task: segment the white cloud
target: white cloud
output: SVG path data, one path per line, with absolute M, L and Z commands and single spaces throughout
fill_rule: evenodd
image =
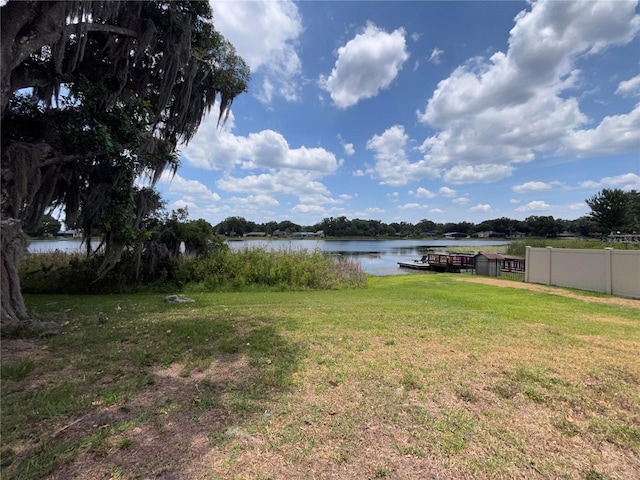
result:
M 295 213 L 306 214 L 304 215 L 325 216 L 325 210 L 323 206 L 317 205 L 298 204 L 290 210 Z
M 288 0 L 275 2 L 267 0 L 257 0 L 249 2 L 229 1 L 211 1 L 215 26 L 236 48 L 239 55 L 245 59 L 253 72 L 264 74 L 262 89 L 256 97 L 266 103 L 270 102 L 275 94 L 291 101 L 299 99 L 299 89 L 298 80 L 302 68 L 300 59 L 296 51 L 297 41 L 303 30 L 302 21 L 295 3 Z
M 188 180 L 177 174 L 173 175 L 166 170 L 161 176 L 159 183 L 166 185 L 168 193 L 174 195 L 181 196 L 184 201 L 194 205 L 197 203 L 202 203 L 219 202 L 221 199 L 220 195 L 210 190 L 203 184 L 196 180 Z
M 444 52 L 444 50 L 440 49 L 436 46 L 431 53 L 430 57 L 429 58 L 429 62 L 430 62 L 434 64 L 440 64 L 441 60 L 440 58 L 441 56 Z
M 432 192 L 422 187 L 418 187 L 415 193 L 417 197 L 424 198 L 434 198 L 436 195 Z
M 314 194 L 326 194 L 329 190 L 318 180 L 325 176 L 333 174 L 341 164 L 332 153 L 322 148 L 301 146 L 293 149 L 281 133 L 271 130 L 264 130 L 244 136 L 233 135 L 234 118 L 232 113 L 228 123 L 221 129 L 216 129 L 217 111 L 207 116 L 193 139 L 180 154 L 192 167 L 207 170 L 221 170 L 225 173 L 217 183 L 218 188 L 222 190 L 256 195 L 281 194 L 299 195 L 305 193 Z M 252 172 L 243 178 L 231 174 L 236 169 L 247 170 Z
M 401 206 L 398 206 L 398 209 L 402 210 L 417 209 L 424 209 L 429 207 L 426 205 L 421 204 L 417 203 L 409 203 Z
M 536 191 L 548 190 L 552 188 L 552 185 L 543 182 L 535 181 L 529 181 L 531 182 L 526 182 L 522 184 L 513 186 L 512 189 L 515 193 L 519 193 L 520 194 L 529 192 Z
M 599 181 L 592 181 L 592 180 L 581 182 L 580 186 L 584 188 L 594 189 L 599 188 L 619 188 L 626 191 L 633 190 L 640 190 L 640 175 L 633 173 L 629 173 L 621 175 L 603 178 Z
M 381 214 L 385 213 L 385 210 L 381 208 L 375 207 L 370 207 L 372 208 L 368 208 L 364 211 L 368 214 L 378 215 Z
M 351 143 L 346 143 L 342 145 L 346 156 L 352 156 L 355 154 L 355 150 L 353 144 Z
M 517 212 L 525 212 L 544 211 L 549 209 L 550 205 L 543 201 L 532 201 L 527 204 L 517 208 L 516 209 Z
M 226 176 L 217 181 L 217 185 L 220 190 L 257 194 L 271 194 L 310 195 L 314 194 L 325 195 L 329 194 L 327 187 L 315 179 L 316 175 L 310 172 L 295 170 L 282 169 L 274 173 L 255 174 L 241 177 Z
M 245 211 L 249 209 L 254 210 L 259 210 L 264 208 L 275 207 L 279 206 L 280 204 L 277 199 L 269 195 L 259 194 L 261 195 L 250 195 L 246 197 L 232 197 L 227 200 L 227 202 L 232 204 L 236 207 L 245 209 Z
M 338 168 L 339 164 L 334 154 L 322 148 L 308 148 L 303 146 L 298 148 L 291 148 L 283 135 L 272 130 L 265 130 L 255 133 L 250 133 L 247 137 L 234 135 L 226 128 L 220 131 L 215 128 L 215 116 L 210 115 L 205 120 L 193 139 L 180 154 L 194 167 L 211 170 L 228 170 L 237 165 L 245 169 L 268 168 L 288 168 L 310 170 L 326 174 L 332 173 Z
M 618 87 L 615 93 L 626 97 L 627 96 L 640 96 L 640 74 L 631 79 L 624 81 L 620 82 Z
M 401 27 L 389 34 L 369 22 L 362 32 L 349 41 L 337 51 L 338 58 L 332 71 L 328 77 L 322 75 L 319 80 L 319 86 L 328 92 L 336 106 L 344 108 L 357 104 L 360 100 L 375 97 L 382 90 L 388 88 L 399 72 L 403 64 L 409 57 L 406 49 L 405 32 Z
M 428 211 L 431 213 L 436 214 L 441 214 L 445 213 L 445 211 L 439 208 L 435 208 Z
M 455 184 L 478 183 L 488 183 L 502 179 L 511 175 L 513 169 L 510 165 L 490 164 L 484 164 L 480 165 L 458 165 L 454 166 L 445 173 L 443 179 L 449 183 Z
M 430 166 L 424 161 L 410 162 L 407 157 L 406 149 L 409 138 L 402 125 L 394 125 L 380 135 L 374 135 L 366 144 L 367 150 L 373 151 L 376 162 L 373 173 L 384 184 L 394 186 L 406 185 L 407 181 L 439 176 L 438 170 Z
M 464 205 L 468 203 L 469 202 L 469 198 L 465 197 L 457 197 L 452 200 L 453 203 L 460 205 Z
M 457 191 L 445 186 L 439 189 L 440 196 L 441 195 L 445 197 L 453 197 L 457 195 Z
M 625 44 L 632 40 L 640 27 L 640 16 L 635 13 L 637 2 L 629 0 L 614 2 L 579 2 L 541 0 L 531 4 L 530 11 L 520 12 L 510 33 L 508 52 L 495 52 L 489 59 L 475 58 L 456 68 L 450 76 L 439 83 L 424 111 L 417 112 L 419 120 L 439 130 L 421 144 L 425 161 L 440 168 L 444 179 L 453 183 L 482 182 L 494 181 L 511 175 L 513 163 L 532 161 L 538 154 L 609 154 L 637 148 L 640 141 L 636 128 L 640 119 L 639 107 L 629 114 L 604 118 L 599 126 L 589 130 L 581 130 L 589 120 L 580 110 L 578 100 L 566 94 L 580 82 L 580 72 L 574 67 L 578 58 L 599 53 L 611 46 Z M 621 92 L 630 90 L 633 84 L 623 84 Z
M 489 204 L 479 204 L 469 209 L 470 212 L 491 212 L 492 210 L 491 205 Z
M 575 131 L 568 138 L 565 147 L 565 151 L 574 153 L 582 157 L 588 157 L 602 155 L 609 155 L 640 148 L 640 131 L 638 127 L 640 123 L 640 104 L 639 102 L 631 113 L 605 117 L 595 129 Z

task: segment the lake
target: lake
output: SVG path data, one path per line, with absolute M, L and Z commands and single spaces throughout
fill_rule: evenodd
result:
M 456 246 L 463 247 L 472 247 L 478 250 L 491 251 L 493 246 L 507 245 L 511 242 L 507 240 L 485 240 L 475 239 L 453 240 L 429 240 L 413 239 L 391 240 L 369 240 L 287 239 L 247 239 L 235 241 L 229 241 L 228 245 L 233 249 L 239 249 L 257 247 L 275 250 L 286 249 L 303 249 L 312 250 L 319 249 L 334 254 L 338 254 L 360 263 L 365 272 L 374 275 L 391 275 L 409 273 L 416 271 L 398 268 L 397 262 L 418 259 L 429 249 L 440 247 L 455 251 Z M 59 250 L 66 251 L 76 251 L 81 248 L 79 239 L 67 239 L 63 240 L 35 240 L 30 242 L 28 249 L 31 253 Z

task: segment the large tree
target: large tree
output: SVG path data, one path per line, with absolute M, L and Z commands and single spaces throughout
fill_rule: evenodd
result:
M 603 234 L 625 229 L 630 219 L 630 206 L 632 202 L 634 192 L 627 193 L 621 189 L 604 189 L 597 194 L 585 201 L 591 209 L 590 217 L 604 230 Z
M 2 35 L 0 44 L 2 129 L 1 227 L 2 231 L 2 322 L 15 322 L 29 318 L 20 290 L 17 267 L 27 248 L 23 229 L 33 228 L 48 209 L 55 205 L 65 209 L 67 226 L 82 228 L 87 239 L 98 229 L 104 234 L 106 252 L 102 272 L 116 264 L 122 251 L 136 241 L 137 229 L 146 213 L 158 207 L 158 198 L 150 188 L 137 188 L 140 177 L 145 175 L 152 187 L 166 167 L 177 168 L 176 148 L 192 139 L 204 115 L 219 101 L 221 122 L 235 97 L 248 89 L 249 69 L 233 48 L 213 27 L 211 9 L 207 1 L 149 1 L 127 2 L 101 1 L 10 1 L 0 8 Z

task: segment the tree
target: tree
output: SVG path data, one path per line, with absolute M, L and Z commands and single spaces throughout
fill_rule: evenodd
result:
M 159 207 L 152 188 L 135 187 L 143 175 L 152 187 L 166 167 L 177 169 L 176 147 L 191 140 L 203 117 L 220 100 L 219 122 L 225 119 L 233 99 L 246 90 L 250 72 L 231 44 L 216 32 L 211 22 L 212 14 L 208 1 L 157 1 L 121 2 L 80 0 L 64 2 L 32 1 L 10 1 L 0 8 L 2 35 L 0 44 L 2 129 L 2 321 L 16 322 L 29 317 L 20 292 L 17 267 L 27 247 L 23 231 L 37 225 L 44 212 L 52 206 L 64 207 L 68 227 L 81 227 L 87 238 L 98 229 L 104 233 L 105 254 L 101 272 L 106 272 L 118 261 L 123 250 L 140 241 L 140 225 L 145 213 Z
M 531 216 L 524 219 L 527 226 L 526 229 L 530 235 L 541 237 L 554 237 L 563 230 L 562 224 L 552 216 Z
M 227 218 L 215 226 L 214 229 L 218 234 L 228 236 L 241 236 L 251 231 L 248 225 L 247 220 L 243 217 L 233 216 Z
M 585 201 L 591 209 L 590 217 L 599 225 L 604 229 L 605 233 L 621 230 L 623 230 L 628 219 L 629 211 L 631 200 L 630 194 L 628 194 L 621 189 L 604 189 L 597 194 Z
M 60 231 L 61 227 L 61 222 L 59 221 L 51 215 L 47 214 L 42 217 L 36 229 L 25 232 L 29 235 L 35 237 L 54 236 Z

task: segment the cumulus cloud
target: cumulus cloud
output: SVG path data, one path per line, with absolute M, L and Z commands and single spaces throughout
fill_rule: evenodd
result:
M 510 165 L 492 164 L 484 164 L 480 165 L 455 165 L 444 174 L 443 179 L 447 182 L 453 184 L 480 183 L 488 183 L 502 179 L 511 175 L 513 169 Z
M 398 207 L 399 210 L 421 209 L 424 209 L 429 207 L 426 205 L 421 204 L 417 203 L 409 203 Z
M 295 3 L 289 0 L 275 2 L 267 0 L 256 0 L 249 2 L 223 1 L 219 2 L 211 1 L 216 28 L 235 46 L 237 51 L 247 62 L 253 73 L 260 73 L 262 77 L 262 86 L 256 97 L 264 103 L 269 103 L 276 94 L 290 101 L 299 100 L 299 79 L 302 68 L 301 61 L 296 51 L 298 38 L 303 32 L 302 21 Z
M 520 194 L 529 192 L 536 191 L 548 190 L 552 188 L 552 185 L 543 182 L 535 181 L 529 181 L 531 182 L 526 182 L 522 184 L 513 186 L 512 189 L 515 192 Z
M 394 125 L 381 134 L 373 136 L 366 144 L 366 148 L 374 153 L 376 161 L 374 168 L 374 176 L 380 179 L 382 184 L 394 186 L 406 185 L 407 181 L 438 176 L 438 171 L 423 161 L 412 162 L 408 160 L 406 149 L 409 138 L 402 125 Z
M 307 215 L 312 215 L 317 217 L 325 215 L 325 209 L 322 205 L 318 205 L 298 204 L 291 209 L 292 212 Z
M 333 174 L 341 165 L 333 153 L 322 148 L 301 146 L 296 148 L 292 148 L 281 133 L 269 129 L 243 136 L 233 134 L 234 118 L 232 113 L 228 123 L 221 129 L 216 128 L 217 113 L 215 108 L 213 113 L 204 120 L 200 128 L 190 143 L 181 151 L 181 157 L 192 167 L 207 170 L 219 170 L 224 173 L 216 185 L 220 190 L 257 195 L 262 194 L 290 194 L 317 193 L 324 194 L 329 190 L 319 181 L 322 177 Z M 242 177 L 237 174 L 237 170 L 246 171 L 249 175 Z
M 615 93 L 624 96 L 640 96 L 640 74 L 628 80 L 620 82 L 618 87 Z
M 492 210 L 491 205 L 489 204 L 479 204 L 469 209 L 470 212 L 491 212 Z
M 453 203 L 460 205 L 464 205 L 468 203 L 469 202 L 469 198 L 465 197 L 457 197 L 452 200 Z
M 440 196 L 441 195 L 445 197 L 453 197 L 457 195 L 457 191 L 448 187 L 444 186 L 439 189 Z
M 594 189 L 601 188 L 619 188 L 626 191 L 633 190 L 640 190 L 640 175 L 633 173 L 629 173 L 620 175 L 602 178 L 600 181 L 594 181 L 592 180 L 581 182 L 580 186 L 584 188 Z
M 256 194 L 263 194 L 267 193 L 272 194 L 307 195 L 313 194 L 324 195 L 329 195 L 329 191 L 325 185 L 316 180 L 316 176 L 312 172 L 304 171 L 283 169 L 272 173 L 253 174 L 242 177 L 236 177 L 229 175 L 225 176 L 217 181 L 217 185 L 220 190 Z
M 349 156 L 353 156 L 355 154 L 355 150 L 353 144 L 351 143 L 347 143 L 343 144 L 343 147 L 345 155 Z
M 638 130 L 640 123 L 640 104 L 639 102 L 631 113 L 605 117 L 596 128 L 576 131 L 568 137 L 564 150 L 576 154 L 581 157 L 589 157 L 603 155 L 609 155 L 640 148 L 640 134 Z
M 162 174 L 157 186 L 163 188 L 163 197 L 167 199 L 169 208 L 173 209 L 186 208 L 189 213 L 191 218 L 204 218 L 210 220 L 219 216 L 219 213 L 225 209 L 224 201 L 219 194 L 211 190 L 205 185 L 199 181 L 187 179 L 178 174 L 174 175 L 167 171 Z
M 597 54 L 611 46 L 626 44 L 632 40 L 640 28 L 640 16 L 635 13 L 637 2 L 630 0 L 615 2 L 580 2 L 539 0 L 518 15 L 510 34 L 508 52 L 496 52 L 489 58 L 472 58 L 439 83 L 423 111 L 417 111 L 418 119 L 438 131 L 424 141 L 421 148 L 427 163 L 440 169 L 445 180 L 454 183 L 495 181 L 511 174 L 514 163 L 532 161 L 538 153 L 591 155 L 608 154 L 638 148 L 640 140 L 636 130 L 640 119 L 639 106 L 628 114 L 606 117 L 595 128 L 583 129 L 590 121 L 579 107 L 578 100 L 565 93 L 580 83 L 580 73 L 575 64 L 580 57 Z M 619 91 L 624 94 L 634 91 L 636 80 L 620 84 Z
M 432 192 L 422 187 L 418 187 L 415 193 L 417 197 L 424 198 L 433 198 L 437 195 Z
M 549 209 L 550 205 L 543 201 L 533 201 L 515 209 L 518 212 L 527 212 L 544 211 Z
M 203 124 L 187 147 L 181 153 L 190 165 L 199 168 L 210 170 L 225 170 L 230 169 L 237 165 L 244 169 L 273 168 L 282 168 L 310 170 L 323 174 L 331 174 L 338 168 L 339 164 L 334 154 L 322 148 L 302 146 L 298 148 L 291 148 L 284 136 L 278 132 L 271 130 L 264 130 L 244 136 L 237 136 L 227 130 L 217 131 L 213 119 L 209 117 Z
M 277 199 L 269 195 L 260 194 L 258 195 L 250 195 L 246 197 L 230 197 L 227 201 L 235 206 L 244 210 L 259 210 L 264 208 L 275 207 L 279 206 L 280 204 Z
M 403 64 L 409 57 L 406 48 L 405 31 L 401 28 L 397 29 L 390 33 L 376 27 L 373 23 L 368 23 L 364 30 L 338 49 L 336 63 L 329 76 L 322 75 L 319 80 L 319 86 L 329 93 L 335 105 L 340 108 L 346 108 L 357 104 L 360 100 L 375 97 L 380 91 L 389 87 L 398 74 Z
M 166 170 L 161 176 L 159 183 L 166 185 L 167 191 L 170 195 L 182 196 L 184 201 L 193 205 L 200 203 L 206 203 L 217 202 L 221 200 L 220 195 L 212 191 L 202 183 L 196 180 L 189 180 L 184 178 L 178 174 L 173 175 Z

